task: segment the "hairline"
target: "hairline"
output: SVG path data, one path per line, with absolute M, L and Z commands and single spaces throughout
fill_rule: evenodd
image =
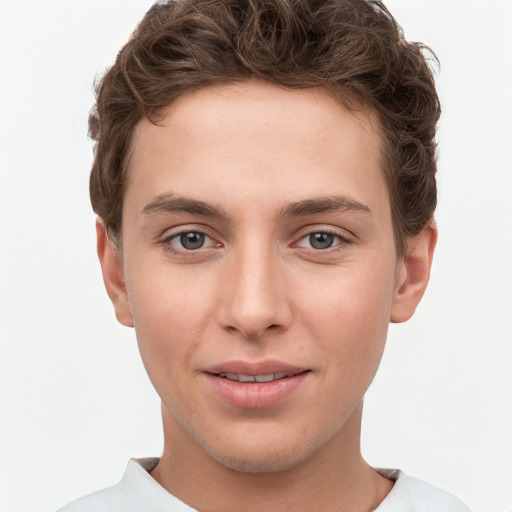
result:
M 274 86 L 287 91 L 296 91 L 321 90 L 327 93 L 330 98 L 357 117 L 357 113 L 362 112 L 375 132 L 380 142 L 378 156 L 379 166 L 384 175 L 391 212 L 394 243 L 398 257 L 406 253 L 407 239 L 407 234 L 402 232 L 396 214 L 398 210 L 395 204 L 394 196 L 392 192 L 393 182 L 393 155 L 380 113 L 371 98 L 364 98 L 359 94 L 349 91 L 346 86 L 337 87 L 327 84 L 304 87 L 292 87 L 270 81 L 260 77 L 241 77 L 237 80 L 224 81 L 220 79 L 211 83 L 198 85 L 174 97 L 165 105 L 157 109 L 150 115 L 142 114 L 132 128 L 121 170 L 120 205 L 119 226 L 107 226 L 107 232 L 118 250 L 121 250 L 122 244 L 123 213 L 125 194 L 129 184 L 131 171 L 136 153 L 134 142 L 135 133 L 139 125 L 146 120 L 157 126 L 171 113 L 174 103 L 185 96 L 204 89 L 243 84 L 254 81 Z

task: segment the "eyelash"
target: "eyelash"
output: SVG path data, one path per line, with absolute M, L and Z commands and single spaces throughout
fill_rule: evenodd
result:
M 172 241 L 179 238 L 184 235 L 188 235 L 193 234 L 202 236 L 206 239 L 212 240 L 214 239 L 202 230 L 198 229 L 183 229 L 164 238 L 160 243 L 160 244 L 165 250 L 184 257 L 194 257 L 199 255 L 210 249 L 214 247 L 204 247 L 202 246 L 196 249 L 176 248 L 172 243 Z M 219 247 L 222 245 L 218 242 L 215 246 Z
M 349 244 L 353 243 L 353 240 L 340 232 L 332 229 L 323 228 L 309 231 L 304 234 L 295 242 L 290 246 L 295 247 L 300 247 L 308 252 L 316 254 L 329 253 L 346 249 Z M 214 241 L 213 237 L 209 236 L 206 232 L 200 229 L 183 229 L 164 238 L 159 244 L 167 251 L 183 257 L 196 257 L 211 249 L 214 249 L 223 246 L 219 242 L 213 247 L 206 247 L 202 246 L 196 249 L 177 248 L 171 242 L 184 235 L 188 235 L 193 234 L 202 236 L 211 241 Z M 329 235 L 337 239 L 331 246 L 322 249 L 311 247 L 300 246 L 300 242 L 318 234 L 325 235 Z
M 296 247 L 301 247 L 314 254 L 329 253 L 346 249 L 347 246 L 354 242 L 344 233 L 333 229 L 323 228 L 308 231 L 308 232 L 303 235 L 292 245 Z M 300 246 L 299 243 L 317 234 L 325 235 L 329 235 L 337 239 L 331 246 L 322 249 Z

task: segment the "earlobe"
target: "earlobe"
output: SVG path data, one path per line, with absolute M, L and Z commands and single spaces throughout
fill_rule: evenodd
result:
M 391 312 L 390 321 L 394 323 L 399 323 L 404 322 L 410 319 L 414 313 L 425 291 L 429 281 L 433 255 L 437 240 L 437 228 L 434 221 L 418 235 L 408 240 L 406 255 L 399 264 L 397 271 L 397 279 L 395 292 Z
M 96 223 L 97 243 L 97 252 L 101 267 L 105 286 L 108 294 L 113 304 L 117 320 L 123 325 L 130 327 L 134 325 L 125 284 L 123 268 L 121 260 L 110 239 L 102 219 L 98 219 Z

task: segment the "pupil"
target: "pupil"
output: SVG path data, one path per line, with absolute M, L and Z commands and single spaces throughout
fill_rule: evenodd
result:
M 182 245 L 185 249 L 191 250 L 198 249 L 202 247 L 204 243 L 204 234 L 192 232 L 188 232 L 190 233 L 185 233 L 180 235 L 180 241 Z
M 328 248 L 332 246 L 334 241 L 334 235 L 327 233 L 315 233 L 309 236 L 311 246 L 316 249 L 324 249 Z

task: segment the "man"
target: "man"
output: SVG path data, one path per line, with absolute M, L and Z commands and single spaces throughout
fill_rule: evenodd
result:
M 91 197 L 97 221 L 98 251 L 105 283 L 119 322 L 135 329 L 144 364 L 162 401 L 165 446 L 161 459 L 132 460 L 121 483 L 64 507 L 63 511 L 172 510 L 227 511 L 467 511 L 453 496 L 395 470 L 375 470 L 362 459 L 359 444 L 363 397 L 376 372 L 384 347 L 389 323 L 409 320 L 427 287 L 437 234 L 433 218 L 436 201 L 434 136 L 440 110 L 431 72 L 419 45 L 407 43 L 393 18 L 381 3 L 362 0 L 179 0 L 157 4 L 150 10 L 99 85 L 96 109 L 90 120 L 91 133 L 97 144 L 91 179 Z

